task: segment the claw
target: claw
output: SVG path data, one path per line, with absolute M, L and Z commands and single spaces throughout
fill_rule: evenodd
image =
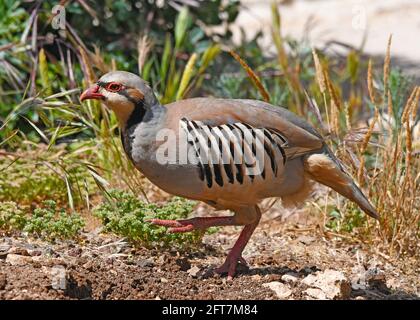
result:
M 249 266 L 248 265 L 246 261 L 241 255 L 237 256 L 232 254 L 233 255 L 228 255 L 223 265 L 218 268 L 215 269 L 215 272 L 219 274 L 228 274 L 227 280 L 230 281 L 232 280 L 236 273 L 236 270 L 238 262 L 245 266 Z

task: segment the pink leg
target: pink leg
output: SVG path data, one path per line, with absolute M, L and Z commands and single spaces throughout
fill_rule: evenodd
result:
M 227 272 L 228 276 L 228 280 L 231 280 L 235 275 L 238 262 L 240 262 L 245 265 L 247 265 L 246 260 L 242 257 L 242 253 L 245 247 L 252 235 L 259 222 L 259 218 L 258 221 L 254 223 L 246 225 L 242 231 L 238 239 L 233 247 L 229 253 L 223 265 L 216 269 L 215 272 L 222 274 Z
M 148 221 L 154 225 L 163 226 L 169 228 L 168 232 L 174 233 L 185 232 L 189 232 L 195 230 L 203 230 L 213 226 L 220 226 L 235 225 L 234 218 L 232 215 L 227 217 L 199 217 L 190 219 L 182 220 L 170 220 L 152 219 Z
M 228 280 L 231 280 L 235 275 L 238 262 L 246 265 L 246 262 L 242 256 L 242 253 L 251 236 L 258 225 L 261 217 L 261 213 L 259 208 L 256 206 L 254 207 L 248 207 L 243 211 L 237 211 L 235 216 L 221 217 L 200 217 L 183 220 L 171 220 L 151 219 L 147 221 L 155 225 L 168 227 L 170 232 L 174 233 L 183 232 L 187 232 L 195 230 L 202 230 L 214 226 L 242 225 L 246 223 L 239 223 L 237 219 L 236 215 L 246 219 L 252 219 L 253 223 L 246 224 L 234 246 L 229 253 L 223 265 L 215 270 L 218 273 L 228 273 Z

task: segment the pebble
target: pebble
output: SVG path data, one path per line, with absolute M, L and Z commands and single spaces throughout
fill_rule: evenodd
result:
M 6 258 L 6 262 L 14 266 L 21 266 L 26 265 L 32 262 L 32 258 L 28 256 L 26 256 L 10 253 L 12 254 L 8 254 Z
M 284 274 L 281 278 L 282 281 L 286 283 L 296 283 L 299 279 L 297 274 L 295 273 L 286 273 L 288 274 Z
M 277 281 L 272 281 L 274 282 L 271 282 L 263 284 L 263 288 L 264 287 L 268 288 L 275 292 L 276 296 L 280 299 L 285 299 L 289 297 L 292 293 L 292 292 L 288 286 L 282 283 Z
M 14 254 L 24 256 L 30 256 L 30 255 L 27 249 L 19 247 L 12 247 L 8 250 L 8 254 Z
M 154 262 L 152 260 L 148 259 L 140 259 L 135 262 L 136 265 L 142 268 L 151 267 L 155 266 L 154 265 Z
M 198 277 L 197 276 L 200 271 L 200 268 L 196 267 L 198 266 L 194 266 L 190 268 L 187 272 L 190 276 L 194 277 Z
M 342 272 L 330 269 L 323 271 L 319 271 L 314 274 L 310 274 L 302 280 L 302 283 L 312 288 L 310 288 L 304 292 L 310 296 L 319 299 L 344 299 L 349 298 L 351 291 L 351 286 L 348 280 Z M 322 293 L 321 295 L 320 290 Z

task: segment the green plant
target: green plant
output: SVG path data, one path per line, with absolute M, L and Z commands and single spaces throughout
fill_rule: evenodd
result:
M 36 208 L 30 217 L 27 221 L 23 231 L 48 239 L 60 239 L 73 238 L 77 236 L 85 225 L 84 221 L 78 213 L 67 214 L 64 209 L 58 210 L 55 201 L 51 200 L 47 200 L 43 202 L 43 208 Z
M 47 200 L 43 202 L 43 207 L 34 209 L 31 215 L 26 209 L 23 209 L 14 202 L 0 202 L 0 229 L 10 232 L 11 231 L 23 231 L 36 236 L 49 240 L 75 238 L 81 231 L 85 224 L 81 216 L 77 213 L 67 214 L 64 209 L 58 210 L 56 202 L 52 200 Z
M 198 232 L 175 234 L 167 233 L 165 228 L 152 225 L 144 221 L 151 218 L 166 219 L 185 219 L 191 213 L 195 203 L 181 198 L 176 197 L 164 205 L 149 204 L 139 200 L 138 198 L 124 191 L 118 190 L 111 190 L 109 201 L 104 202 L 93 210 L 95 216 L 100 218 L 105 227 L 105 231 L 112 232 L 125 237 L 131 241 L 147 246 L 176 244 L 182 247 L 198 243 L 203 236 L 203 232 Z
M 0 202 L 0 229 L 8 231 L 18 230 L 22 230 L 25 226 L 27 222 L 27 218 L 25 213 L 19 208 L 15 202 Z

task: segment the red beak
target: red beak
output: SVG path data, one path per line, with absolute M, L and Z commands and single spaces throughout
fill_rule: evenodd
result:
M 94 85 L 86 90 L 81 94 L 80 99 L 82 101 L 89 99 L 96 99 L 100 100 L 104 99 L 104 96 L 100 93 L 99 92 L 99 86 L 95 84 L 96 85 Z

